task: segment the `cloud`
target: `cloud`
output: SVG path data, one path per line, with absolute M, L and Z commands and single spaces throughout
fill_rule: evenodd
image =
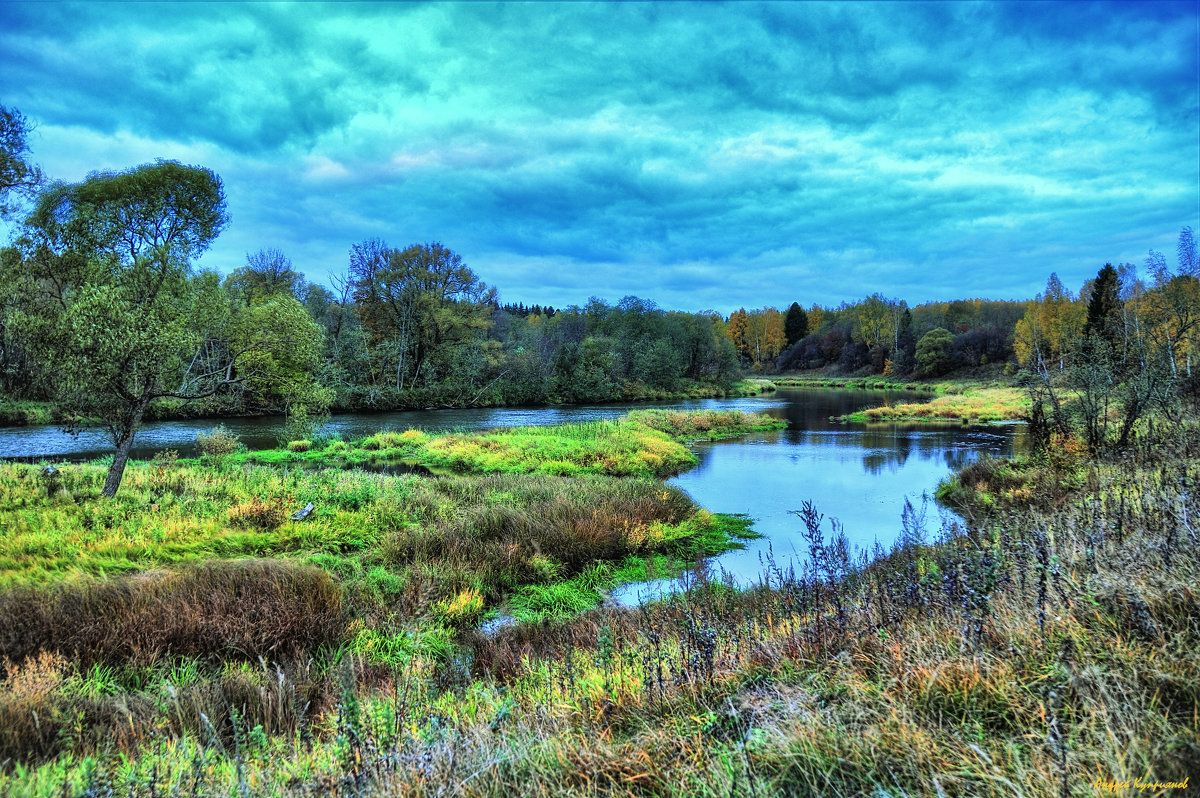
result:
M 1149 246 L 1169 250 L 1180 225 L 1199 226 L 1200 140 L 1195 3 L 889 4 L 296 4 L 10 4 L 0 7 L 1 99 L 40 124 L 33 152 L 51 174 L 75 181 L 94 168 L 121 168 L 164 156 L 213 167 L 224 177 L 233 223 L 203 262 L 226 270 L 263 245 L 280 247 L 317 281 L 343 268 L 350 244 L 373 236 L 394 243 L 441 240 L 511 299 L 571 305 L 599 292 L 613 301 L 630 292 L 683 308 L 832 303 L 877 291 L 910 299 L 1033 295 L 1054 269 L 1069 283 L 1081 282 L 1107 260 L 1141 260 Z

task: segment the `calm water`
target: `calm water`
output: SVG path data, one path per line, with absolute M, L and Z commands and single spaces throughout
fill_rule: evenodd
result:
M 870 551 L 876 541 L 888 549 L 901 531 L 900 518 L 906 497 L 920 511 L 924 495 L 929 497 L 926 513 L 928 531 L 935 535 L 941 526 L 941 512 L 931 498 L 937 484 L 953 469 L 986 453 L 1005 457 L 1027 446 L 1023 426 L 842 425 L 830 422 L 828 418 L 880 403 L 887 393 L 783 389 L 772 399 L 762 401 L 762 410 L 790 422 L 787 430 L 701 445 L 699 466 L 669 482 L 687 491 L 695 501 L 711 511 L 749 514 L 763 538 L 747 542 L 747 549 L 729 552 L 708 562 L 713 573 L 725 572 L 743 586 L 757 582 L 771 559 L 785 571 L 793 562 L 807 560 L 807 544 L 799 532 L 804 526 L 791 511 L 800 509 L 805 499 L 813 502 L 826 517 L 825 532 L 830 532 L 830 519 L 837 518 L 852 545 Z M 655 582 L 628 586 L 613 593 L 612 600 L 623 605 L 660 594 L 671 583 Z
M 797 558 L 806 559 L 807 546 L 799 534 L 800 520 L 790 513 L 810 499 L 828 519 L 838 519 L 852 544 L 869 550 L 876 541 L 888 548 L 900 530 L 900 515 L 906 498 L 920 509 L 923 495 L 931 496 L 939 481 L 954 468 L 987 453 L 1005 457 L 1027 445 L 1023 426 L 841 425 L 829 419 L 892 398 L 913 401 L 912 393 L 897 392 L 782 389 L 777 394 L 756 398 L 687 401 L 659 404 L 576 406 L 555 408 L 416 411 L 381 414 L 336 415 L 324 430 L 349 440 L 384 429 L 475 429 L 500 426 L 556 424 L 618 417 L 631 409 L 652 406 L 691 409 L 733 408 L 763 412 L 790 422 L 786 430 L 696 446 L 700 465 L 669 481 L 687 491 L 696 502 L 712 511 L 749 514 L 764 537 L 710 561 L 713 571 L 725 571 L 743 585 L 758 580 L 769 557 L 785 569 Z M 0 428 L 0 457 L 89 460 L 112 452 L 101 432 L 69 436 L 52 427 Z M 194 435 L 215 425 L 211 420 L 148 423 L 138 434 L 133 456 L 144 459 L 163 449 L 175 449 L 185 456 L 195 452 Z M 281 418 L 249 418 L 224 421 L 251 448 L 273 447 Z M 619 603 L 630 603 L 668 589 L 670 584 L 646 583 L 622 588 L 611 597 Z M 940 526 L 939 511 L 931 500 L 928 505 L 928 528 L 935 533 Z

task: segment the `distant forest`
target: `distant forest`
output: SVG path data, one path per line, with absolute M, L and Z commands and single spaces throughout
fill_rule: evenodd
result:
M 885 375 L 900 379 L 1016 373 L 1039 355 L 1054 363 L 1082 338 L 1095 280 L 1073 293 L 1051 274 L 1045 293 L 1030 301 L 957 300 L 914 305 L 878 294 L 832 308 L 793 302 L 786 308 L 739 309 L 727 317 L 713 311 L 691 313 L 660 309 L 652 300 L 628 296 L 613 305 L 593 297 L 585 305 L 560 308 L 503 303 L 454 252 L 436 243 L 393 248 L 375 239 L 353 246 L 345 276 L 328 287 L 306 281 L 280 250 L 260 250 L 226 277 L 204 271 L 187 277 L 192 295 L 204 298 L 206 331 L 192 360 L 207 359 L 209 371 L 234 356 L 221 334 L 257 308 L 274 311 L 255 314 L 258 326 L 286 316 L 284 306 L 299 307 L 321 332 L 313 377 L 324 392 L 304 397 L 310 405 L 340 409 L 609 402 L 724 389 L 742 376 L 816 370 L 840 375 Z M 1172 273 L 1163 255 L 1152 252 L 1146 263 L 1152 282 L 1143 283 L 1129 263 L 1116 268 L 1119 296 L 1128 312 L 1138 312 L 1143 327 L 1163 327 L 1173 353 L 1172 365 L 1190 376 L 1196 349 L 1196 265 L 1191 229 L 1180 234 L 1180 267 Z M 6 396 L 18 399 L 53 399 L 46 390 L 55 383 L 19 323 L 32 283 L 6 279 L 0 287 L 0 383 Z M 220 414 L 279 409 L 295 397 L 257 390 L 251 381 L 233 381 L 193 405 L 192 413 Z M 20 250 L 6 250 L 7 272 L 16 273 Z

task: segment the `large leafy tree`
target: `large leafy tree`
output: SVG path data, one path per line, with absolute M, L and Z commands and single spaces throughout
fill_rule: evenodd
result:
M 27 223 L 23 257 L 14 264 L 12 278 L 30 286 L 30 300 L 17 314 L 24 338 L 50 368 L 52 392 L 72 427 L 97 421 L 107 428 L 116 451 L 102 493 L 112 497 L 118 489 L 137 430 L 152 400 L 167 397 L 188 401 L 212 395 L 226 385 L 248 381 L 269 381 L 282 370 L 279 362 L 308 366 L 299 338 L 321 336 L 312 320 L 283 336 L 262 336 L 261 326 L 232 324 L 213 274 L 194 276 L 189 262 L 206 249 L 227 223 L 222 181 L 210 170 L 164 160 L 121 172 L 93 174 L 80 184 L 56 184 L 41 194 Z M 264 350 L 273 350 L 277 357 L 264 357 Z
M 935 328 L 924 335 L 916 345 L 915 358 L 918 370 L 924 376 L 939 376 L 945 373 L 950 368 L 950 354 L 954 335 L 944 328 Z
M 432 384 L 456 373 L 469 349 L 478 346 L 491 323 L 491 308 L 496 292 L 485 284 L 462 261 L 460 256 L 438 243 L 414 245 L 401 250 L 391 249 L 378 240 L 364 242 L 351 249 L 350 280 L 362 323 L 377 358 L 388 363 L 386 375 L 398 391 L 419 383 Z

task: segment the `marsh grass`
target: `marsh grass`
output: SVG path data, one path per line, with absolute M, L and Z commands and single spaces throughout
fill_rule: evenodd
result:
M 1088 796 L 1103 792 L 1100 782 L 1180 782 L 1200 771 L 1200 532 L 1197 528 L 1200 430 L 1190 423 L 1143 441 L 1119 461 L 986 463 L 964 481 L 969 520 L 933 524 L 921 509 L 906 506 L 896 546 L 867 555 L 849 550 L 838 526 L 813 504 L 798 507 L 797 532 L 811 555 L 805 564 L 784 568 L 765 555 L 760 585 L 740 591 L 700 568 L 689 576 L 690 590 L 638 608 L 605 607 L 541 617 L 487 634 L 469 628 L 453 631 L 429 602 L 421 622 L 392 629 L 368 616 L 386 609 L 366 597 L 369 568 L 353 554 L 331 554 L 346 568 L 344 603 L 356 617 L 347 630 L 361 648 L 389 652 L 388 659 L 354 652 L 349 645 L 299 662 L 209 662 L 193 658 L 134 668 L 86 669 L 51 651 L 8 668 L 0 693 L 27 734 L 48 742 L 0 771 L 0 794 L 64 795 L 568 795 Z M 426 562 L 453 562 L 446 552 L 502 533 L 539 541 L 536 520 L 560 499 L 560 479 L 497 475 L 469 480 L 398 480 L 443 532 L 407 525 L 403 557 L 413 564 L 398 585 L 377 574 L 372 589 L 404 601 L 431 591 Z M 526 561 L 532 571 L 568 576 L 581 586 L 602 584 L 600 568 L 544 549 Z M 97 705 L 109 712 L 38 731 L 32 713 L 56 702 L 66 719 Z M 619 481 L 623 508 L 653 499 L 661 484 Z M 596 504 L 612 479 L 572 480 L 566 492 Z M 473 606 L 475 586 L 464 583 L 436 597 L 447 609 Z M 436 509 L 478 500 L 470 519 L 438 518 Z M 1054 494 L 1027 502 L 1024 490 Z
M 960 393 L 947 393 L 937 396 L 928 402 L 910 403 L 889 403 L 855 412 L 842 417 L 842 421 L 861 422 L 895 422 L 899 421 L 985 423 L 1022 420 L 1028 416 L 1030 402 L 1025 392 L 1015 387 L 998 387 L 976 388 L 971 387 Z
M 633 412 L 620 419 L 548 426 L 499 428 L 491 430 L 432 434 L 420 430 L 384 431 L 348 444 L 339 442 L 302 451 L 281 449 L 235 455 L 235 462 L 270 464 L 304 463 L 324 465 L 348 464 L 367 467 L 398 463 L 418 466 L 440 473 L 531 473 L 564 476 L 599 474 L 612 476 L 667 477 L 693 466 L 697 460 L 684 443 L 702 438 L 724 437 L 782 428 L 786 423 L 766 416 L 735 411 L 702 411 L 680 412 L 652 410 Z

